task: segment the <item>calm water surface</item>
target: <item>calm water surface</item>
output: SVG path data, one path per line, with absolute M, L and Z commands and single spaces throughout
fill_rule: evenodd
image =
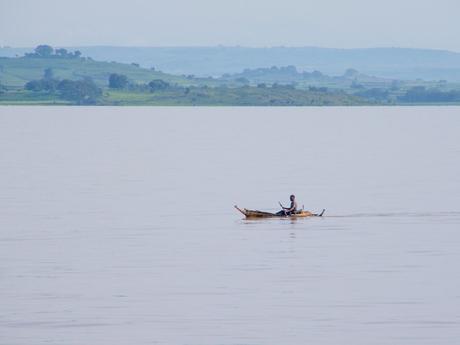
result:
M 414 344 L 460 344 L 460 107 L 324 108 L 156 108 L 0 107 L 0 343 L 7 345 L 59 344 L 84 345 L 165 344 L 195 345 Z M 296 193 L 300 205 L 317 212 L 326 207 L 326 217 L 319 219 L 245 221 L 232 207 L 236 203 L 242 207 L 276 211 L 278 199 L 286 203 L 290 193 Z

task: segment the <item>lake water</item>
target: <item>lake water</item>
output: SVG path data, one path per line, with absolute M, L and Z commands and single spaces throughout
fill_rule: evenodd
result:
M 414 344 L 460 344 L 460 107 L 216 108 L 0 107 L 0 343 L 7 345 L 64 344 L 79 345 L 170 344 L 193 345 Z M 327 210 L 324 218 L 245 221 L 232 205 L 275 212 L 279 200 L 287 204 L 290 193 L 296 194 L 300 205 L 312 211 Z

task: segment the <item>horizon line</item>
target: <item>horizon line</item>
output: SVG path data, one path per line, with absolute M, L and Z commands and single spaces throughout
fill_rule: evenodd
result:
M 303 49 L 308 48 L 313 49 L 336 50 L 375 50 L 384 49 L 407 50 L 414 50 L 431 51 L 446 52 L 460 54 L 460 51 L 451 50 L 447 49 L 435 48 L 407 47 L 401 46 L 379 46 L 369 47 L 339 48 L 333 47 L 311 46 L 306 45 L 304 46 L 277 45 L 269 46 L 257 46 L 235 45 L 224 45 L 220 44 L 216 45 L 167 45 L 169 46 L 161 45 L 115 45 L 107 44 L 85 45 L 54 45 L 46 43 L 40 44 L 41 45 L 47 45 L 58 48 L 149 48 L 164 49 L 185 48 L 189 49 L 204 48 L 225 48 L 257 49 Z M 0 45 L 0 49 L 33 49 L 37 46 L 20 46 Z

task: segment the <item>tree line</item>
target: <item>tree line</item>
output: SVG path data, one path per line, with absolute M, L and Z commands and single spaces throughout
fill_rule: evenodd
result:
M 74 102 L 81 105 L 97 104 L 100 98 L 103 94 L 102 89 L 97 86 L 91 78 L 84 78 L 80 80 L 59 79 L 54 76 L 54 71 L 50 68 L 46 68 L 41 79 L 29 81 L 24 86 L 24 90 L 35 92 L 46 92 L 57 96 L 62 99 Z M 165 90 L 174 87 L 166 81 L 159 79 L 153 80 L 147 84 L 131 84 L 126 76 L 121 74 L 113 73 L 109 75 L 108 83 L 109 88 L 122 90 L 127 89 L 139 91 L 148 91 L 152 92 Z
M 80 58 L 82 54 L 78 49 L 73 52 L 66 50 L 68 49 L 62 48 L 55 49 L 51 46 L 47 45 L 40 45 L 35 48 L 33 53 L 25 53 L 25 58 L 57 58 L 76 59 Z
M 153 92 L 165 90 L 173 87 L 171 84 L 161 79 L 156 79 L 151 81 L 147 84 L 136 84 L 130 83 L 126 75 L 113 73 L 109 77 L 108 84 L 110 89 L 120 89 L 118 90 L 126 89 L 145 90 Z
M 403 102 L 414 103 L 424 103 L 429 102 L 433 103 L 456 102 L 460 102 L 460 91 L 458 90 L 442 91 L 438 89 L 434 88 L 427 89 L 426 87 L 421 86 L 417 86 L 408 90 L 404 95 L 399 97 L 398 99 Z
M 25 90 L 36 92 L 46 92 L 57 95 L 60 98 L 82 105 L 96 104 L 98 100 L 102 95 L 102 91 L 94 82 L 91 78 L 85 78 L 81 80 L 73 80 L 65 79 L 61 80 L 54 77 L 52 68 L 47 68 L 44 71 L 43 79 L 28 81 L 24 86 Z

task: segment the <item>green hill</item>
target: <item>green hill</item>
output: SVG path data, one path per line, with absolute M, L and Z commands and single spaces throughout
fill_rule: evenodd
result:
M 76 80 L 88 77 L 92 78 L 97 85 L 105 87 L 108 83 L 109 74 L 116 73 L 126 75 L 131 83 L 147 83 L 154 79 L 161 79 L 172 84 L 185 85 L 191 85 L 200 83 L 198 79 L 193 82 L 189 79 L 143 68 L 134 65 L 111 62 L 105 62 L 95 61 L 89 58 L 64 58 L 50 57 L 46 58 L 38 57 L 22 57 L 18 58 L 0 58 L 0 84 L 10 88 L 22 88 L 26 82 L 42 78 L 45 69 L 51 68 L 55 78 Z
M 255 87 L 240 81 L 210 78 L 196 78 L 192 76 L 177 76 L 141 67 L 136 64 L 125 64 L 113 62 L 102 62 L 80 56 L 80 52 L 70 53 L 66 51 L 54 50 L 48 46 L 38 46 L 35 53 L 27 54 L 23 57 L 7 58 L 0 58 L 0 104 L 88 104 L 111 105 L 342 105 L 361 104 L 363 100 L 340 92 L 327 93 L 329 92 L 298 90 L 291 86 Z M 109 87 L 109 78 L 114 73 L 124 81 L 122 85 Z

